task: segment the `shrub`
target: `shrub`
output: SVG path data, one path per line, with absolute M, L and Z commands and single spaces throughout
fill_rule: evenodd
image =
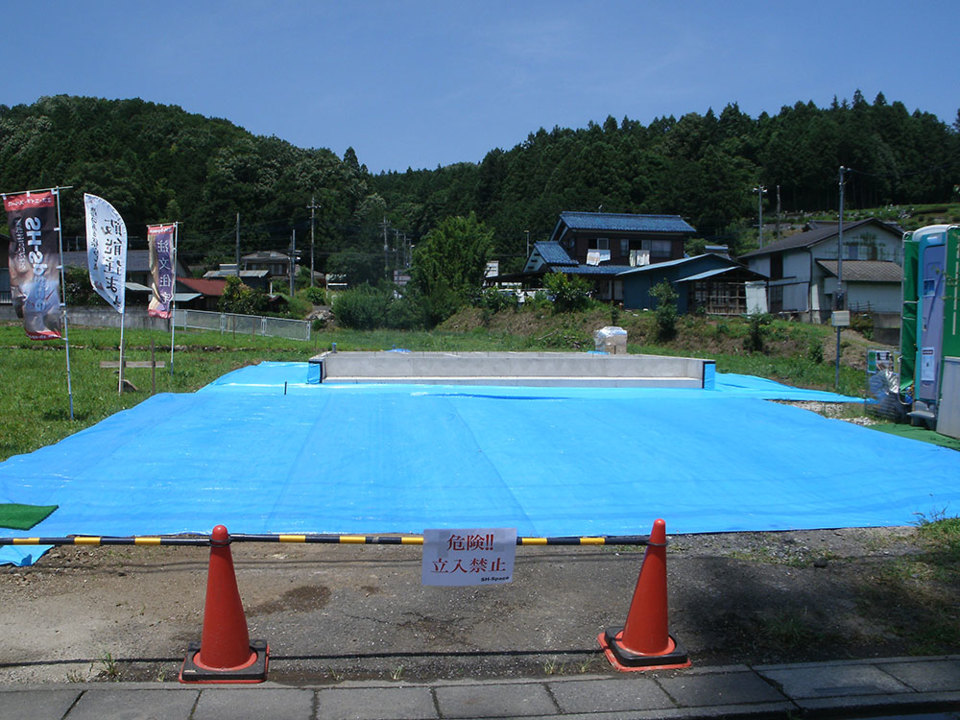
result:
M 867 339 L 872 339 L 874 327 L 873 316 L 868 313 L 851 313 L 850 322 L 851 329 L 855 330 Z
M 357 288 L 338 293 L 333 300 L 332 310 L 338 324 L 344 327 L 363 330 L 382 328 L 405 330 L 417 330 L 428 326 L 428 317 L 425 303 L 420 295 L 414 292 L 399 297 L 391 286 L 376 288 L 364 285 Z
M 619 324 L 621 312 L 621 306 L 616 303 L 612 303 L 610 310 L 610 325 L 615 327 L 620 325 Z
M 672 340 L 676 335 L 677 308 L 676 303 L 678 296 L 672 285 L 667 280 L 663 280 L 650 290 L 650 295 L 658 301 L 655 310 L 655 318 L 657 329 L 657 340 Z
M 495 313 L 508 309 L 518 310 L 519 302 L 516 294 L 511 291 L 501 291 L 494 288 L 485 288 L 477 297 L 474 302 L 475 307 Z
M 424 329 L 429 322 L 424 309 L 424 306 L 419 297 L 413 296 L 403 296 L 398 298 L 389 299 L 385 321 L 386 326 L 392 329 L 405 330 L 415 330 Z
M 570 277 L 561 272 L 551 272 L 544 277 L 543 282 L 544 286 L 553 298 L 554 312 L 573 312 L 586 309 L 590 303 L 590 284 L 584 279 L 580 277 Z
M 328 305 L 326 291 L 320 287 L 313 286 L 301 290 L 298 294 L 314 305 Z
M 750 352 L 763 352 L 765 349 L 765 340 L 767 332 L 767 328 L 771 321 L 771 316 L 766 313 L 756 313 L 748 317 L 748 330 L 746 338 L 744 340 L 744 349 Z
M 536 311 L 549 309 L 552 305 L 549 297 L 546 291 L 541 289 L 537 289 L 532 297 L 527 298 L 523 305 L 525 309 Z
M 358 288 L 347 290 L 337 294 L 332 307 L 333 313 L 339 325 L 350 328 L 364 330 L 382 327 L 387 314 L 388 302 L 387 294 L 367 285 L 363 285 Z
M 280 316 L 294 318 L 305 318 L 312 310 L 312 304 L 301 295 L 297 295 L 291 298 L 288 298 L 284 296 L 286 300 L 286 308 L 281 310 Z

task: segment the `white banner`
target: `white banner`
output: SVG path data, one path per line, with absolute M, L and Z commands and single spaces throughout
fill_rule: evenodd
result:
M 110 203 L 95 195 L 83 194 L 86 214 L 87 252 L 90 278 L 93 288 L 112 306 L 120 313 L 124 312 L 127 245 L 127 231 L 123 219 Z
M 512 528 L 485 528 L 481 529 L 427 529 L 423 531 L 422 585 L 454 586 L 500 584 L 512 582 L 516 546 L 517 530 Z

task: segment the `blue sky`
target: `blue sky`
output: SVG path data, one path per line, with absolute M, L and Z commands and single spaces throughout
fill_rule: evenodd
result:
M 6 20 L 0 55 L 3 71 L 0 104 L 15 105 L 53 94 L 142 99 L 228 120 L 258 135 L 274 135 L 302 147 L 325 147 L 341 155 L 351 145 L 371 171 L 429 168 L 461 161 L 478 162 L 492 148 L 510 149 L 539 128 L 574 127 L 626 116 L 646 124 L 657 117 L 720 109 L 734 101 L 751 117 L 803 100 L 827 107 L 834 97 L 850 99 L 858 88 L 871 103 L 878 92 L 953 124 L 960 106 L 960 66 L 955 32 L 960 23 L 958 0 L 756 2 L 752 0 L 589 0 L 487 0 L 472 2 L 413 0 L 272 0 L 195 0 L 20 3 L 0 0 Z

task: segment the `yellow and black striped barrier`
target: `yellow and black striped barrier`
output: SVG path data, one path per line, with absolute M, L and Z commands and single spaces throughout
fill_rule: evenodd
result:
M 91 546 L 121 545 L 156 546 L 210 546 L 212 536 L 67 536 L 63 537 L 0 537 L 0 546 L 35 546 L 39 545 L 62 546 L 68 545 Z M 367 535 L 345 534 L 230 534 L 230 542 L 239 542 L 368 545 L 423 545 L 423 537 L 419 535 Z M 650 544 L 648 535 L 605 535 L 601 536 L 535 537 L 516 537 L 517 546 L 586 546 L 609 545 L 627 546 L 634 545 L 644 546 Z

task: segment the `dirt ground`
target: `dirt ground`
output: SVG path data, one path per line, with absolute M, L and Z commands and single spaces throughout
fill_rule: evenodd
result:
M 632 547 L 519 547 L 512 584 L 479 588 L 439 588 L 420 585 L 421 550 L 418 546 L 233 544 L 233 557 L 251 638 L 266 639 L 271 647 L 270 678 L 281 683 L 334 682 L 349 678 L 435 679 L 613 672 L 597 648 L 597 633 L 626 621 L 644 550 Z M 667 558 L 671 634 L 686 647 L 695 666 L 958 652 L 957 568 L 919 538 L 915 527 L 671 536 Z M 128 680 L 174 681 L 188 642 L 200 640 L 209 552 L 204 547 L 56 547 L 31 568 L 0 567 L 0 682 Z

